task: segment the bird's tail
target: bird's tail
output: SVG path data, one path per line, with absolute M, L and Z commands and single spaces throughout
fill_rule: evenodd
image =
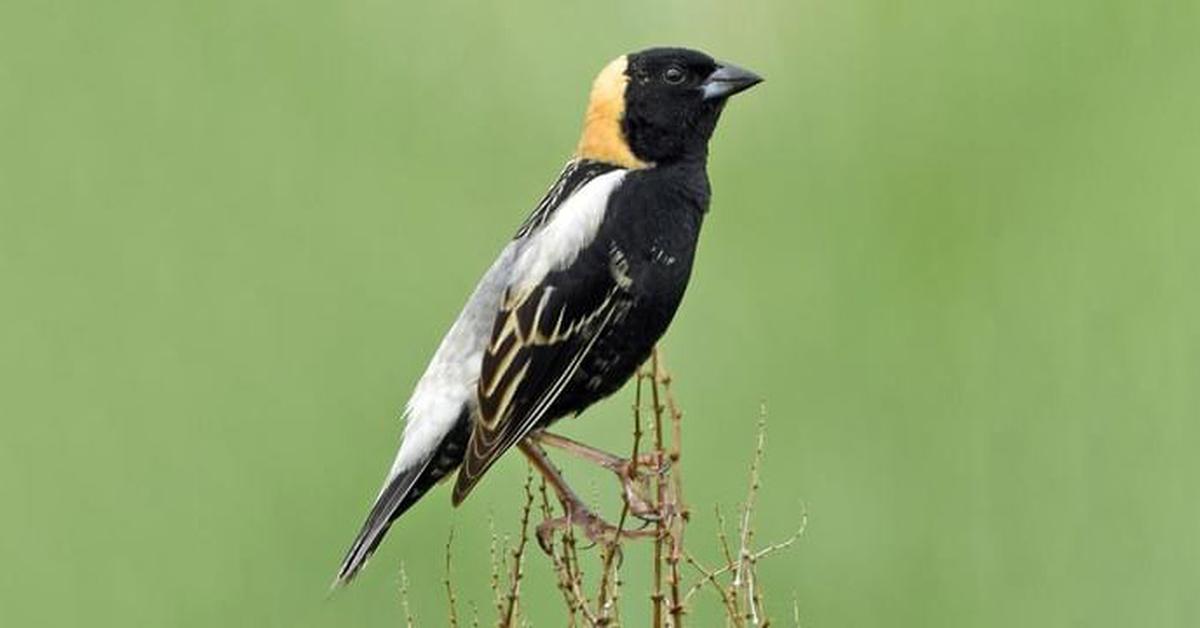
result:
M 435 451 L 391 477 L 377 498 L 359 532 L 344 559 L 333 584 L 335 588 L 350 582 L 366 563 L 385 535 L 393 521 L 404 513 L 432 488 L 460 466 L 469 435 L 468 416 L 464 411 L 449 432 L 445 435 Z
M 349 583 L 366 563 L 383 538 L 392 522 L 415 503 L 424 491 L 413 491 L 432 459 L 431 455 L 421 462 L 398 474 L 390 480 L 378 497 L 344 559 L 333 584 L 335 588 Z

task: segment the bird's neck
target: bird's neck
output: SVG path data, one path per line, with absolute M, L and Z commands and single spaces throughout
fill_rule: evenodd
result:
M 642 169 L 652 165 L 634 155 L 625 138 L 618 120 L 611 111 L 589 107 L 576 153 L 578 158 L 608 163 L 627 169 Z
M 577 158 L 608 163 L 627 169 L 641 169 L 652 165 L 635 155 L 622 128 L 622 120 L 625 114 L 625 92 L 628 81 L 625 71 L 627 60 L 622 56 L 608 65 L 598 76 L 593 85 L 584 117 L 583 127 L 576 152 Z

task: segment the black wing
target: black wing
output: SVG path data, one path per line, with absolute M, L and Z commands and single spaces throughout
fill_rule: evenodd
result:
M 453 494 L 453 502 L 458 505 L 501 454 L 544 421 L 564 412 L 554 405 L 569 385 L 598 338 L 626 315 L 632 303 L 623 255 L 598 240 L 583 249 L 573 263 L 564 270 L 552 272 L 538 285 L 525 289 L 513 288 L 506 294 L 484 354 L 478 389 L 479 408 Z

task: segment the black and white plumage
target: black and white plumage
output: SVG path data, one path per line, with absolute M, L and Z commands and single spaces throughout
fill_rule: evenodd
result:
M 452 501 L 457 506 L 502 453 L 533 431 L 582 410 L 619 389 L 646 358 L 673 318 L 690 276 L 697 240 L 710 195 L 706 170 L 707 144 L 727 97 L 762 81 L 757 75 L 691 50 L 659 48 L 623 56 L 608 65 L 594 82 L 579 148 L 550 189 L 486 273 L 440 345 L 405 408 L 406 423 L 399 452 L 367 518 L 339 570 L 337 583 L 349 581 L 374 551 L 392 522 L 441 480 L 458 470 Z

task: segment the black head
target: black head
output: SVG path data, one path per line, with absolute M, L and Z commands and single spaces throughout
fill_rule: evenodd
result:
M 718 61 L 699 51 L 680 48 L 653 48 L 619 57 L 602 71 L 594 84 L 579 150 L 579 156 L 607 161 L 628 167 L 638 167 L 690 158 L 703 158 L 707 152 L 707 145 L 727 98 L 764 80 L 752 72 Z

